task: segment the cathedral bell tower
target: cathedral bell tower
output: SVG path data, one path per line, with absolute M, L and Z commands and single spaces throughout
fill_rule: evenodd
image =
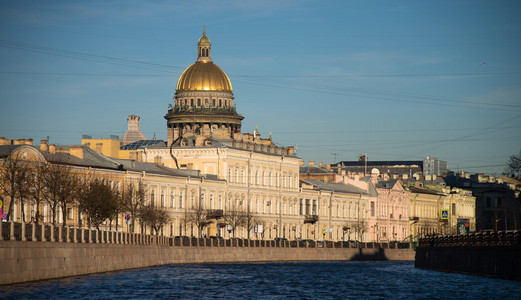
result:
M 173 97 L 174 105 L 169 105 L 169 110 L 165 117 L 167 121 L 168 134 L 168 145 L 186 143 L 187 139 L 197 140 L 206 139 L 231 139 L 235 133 L 241 133 L 241 121 L 245 118 L 236 112 L 234 104 L 234 97 L 231 83 L 226 73 L 211 60 L 211 44 L 209 39 L 206 35 L 206 31 L 203 31 L 203 35 L 198 42 L 198 52 L 197 61 L 187 68 L 182 74 L 177 82 L 176 91 Z

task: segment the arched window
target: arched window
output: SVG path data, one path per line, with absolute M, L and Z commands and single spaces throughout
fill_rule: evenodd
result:
M 155 194 L 153 189 L 151 192 L 150 202 L 151 200 L 151 206 L 154 206 L 155 198 Z

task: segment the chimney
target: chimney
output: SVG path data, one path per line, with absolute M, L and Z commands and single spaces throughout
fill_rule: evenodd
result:
M 304 164 L 305 164 L 303 160 L 300 160 L 299 162 L 299 166 L 304 166 Z
M 308 166 L 310 167 L 314 167 L 315 165 L 315 161 L 308 161 Z
M 54 144 L 50 144 L 49 147 L 49 153 L 54 154 L 56 153 L 56 145 Z
M 323 162 L 319 162 L 319 168 L 323 168 Z
M 41 140 L 40 145 L 40 151 L 47 152 L 49 151 L 48 146 L 47 140 Z
M 96 143 L 96 152 L 99 152 L 97 153 L 102 154 L 102 151 L 103 143 Z
M 81 146 L 72 146 L 69 151 L 70 155 L 74 156 L 80 159 L 82 159 L 84 158 L 83 147 Z
M 33 139 L 27 139 L 25 142 L 26 145 L 33 145 Z
M 9 145 L 11 143 L 9 139 L 7 139 L 4 137 L 0 137 L 0 145 Z
M 128 131 L 139 131 L 140 129 L 140 117 L 135 115 L 131 115 L 127 117 Z
M 25 139 L 17 139 L 14 141 L 14 145 L 21 145 L 25 144 Z

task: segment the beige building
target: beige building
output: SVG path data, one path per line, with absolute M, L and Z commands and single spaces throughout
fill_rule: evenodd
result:
M 351 184 L 339 183 L 326 183 L 321 181 L 305 179 L 301 181 L 300 199 L 298 205 L 299 215 L 304 218 L 296 228 L 297 232 L 301 238 L 305 239 L 342 241 L 355 240 L 365 242 L 370 240 L 367 230 L 367 207 L 368 201 L 371 197 L 367 191 Z
M 476 199 L 471 192 L 464 189 L 437 186 L 428 188 L 420 187 L 409 187 L 410 193 L 409 210 L 410 228 L 412 236 L 424 236 L 428 234 L 456 234 L 458 231 L 458 222 L 464 224 L 468 224 L 468 231 L 474 231 L 476 227 Z

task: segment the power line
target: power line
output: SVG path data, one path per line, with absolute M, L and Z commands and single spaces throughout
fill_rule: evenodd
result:
M 409 94 L 387 91 L 333 86 L 316 83 L 307 83 L 286 81 L 282 82 L 274 79 L 270 80 L 267 78 L 332 78 L 397 77 L 408 77 L 477 76 L 520 75 L 521 72 L 498 72 L 494 73 L 460 73 L 406 74 L 371 74 L 349 75 L 248 75 L 232 74 L 231 77 L 253 82 L 254 84 L 267 85 L 282 88 L 314 92 L 355 96 L 379 100 L 410 103 L 474 108 L 504 110 L 496 107 L 513 108 L 521 108 L 521 105 L 477 101 L 470 99 L 463 99 L 463 103 L 454 103 L 462 99 Z M 0 46 L 10 48 L 78 59 L 125 66 L 129 67 L 168 72 L 174 69 L 183 70 L 186 68 L 162 64 L 158 64 L 135 60 L 131 60 L 114 57 L 91 54 L 82 52 L 59 49 L 6 40 L 0 40 Z M 169 74 L 162 75 L 152 74 L 129 74 L 77 73 L 68 73 L 7 71 L 3 71 L 4 74 L 13 74 L 67 76 L 90 76 L 94 77 L 111 76 L 137 77 L 142 76 L 169 76 Z M 442 101 L 446 103 L 418 101 L 418 99 Z M 404 98 L 413 98 L 413 100 L 403 99 Z M 401 97 L 397 99 L 392 97 Z M 357 95 L 352 93 L 362 94 Z

